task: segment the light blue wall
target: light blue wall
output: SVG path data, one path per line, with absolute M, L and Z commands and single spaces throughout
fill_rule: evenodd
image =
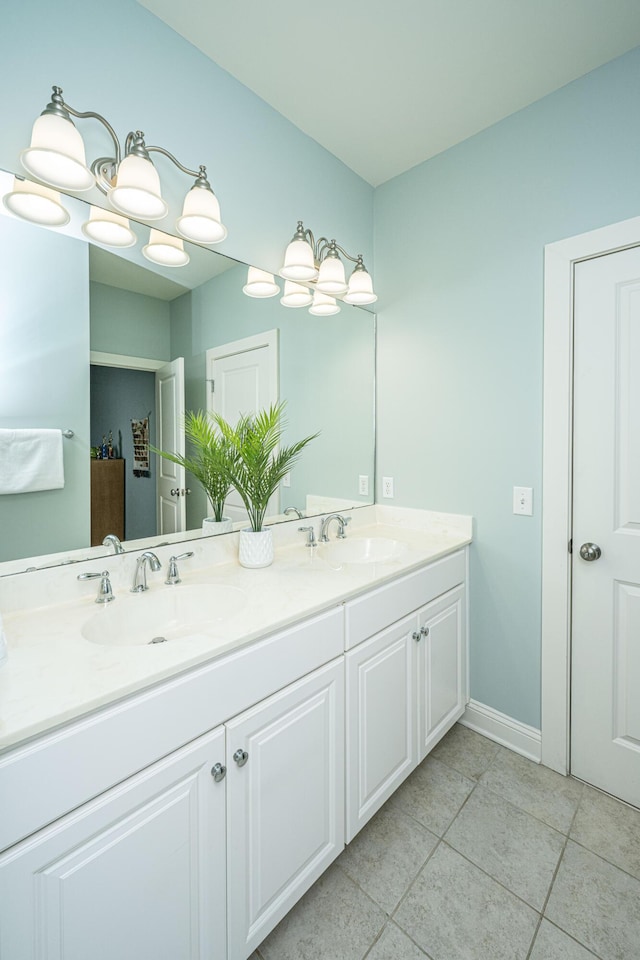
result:
M 544 244 L 640 214 L 640 126 L 635 121 L 640 94 L 640 49 L 635 50 L 377 189 L 375 211 L 376 284 L 382 295 L 379 307 L 379 475 L 395 476 L 396 503 L 473 514 L 478 524 L 471 562 L 471 693 L 474 698 L 534 727 L 540 723 L 540 637 L 543 251 Z M 534 517 L 512 516 L 512 485 L 534 487 Z
M 60 238 L 36 226 L 0 216 L 0 404 L 0 428 L 36 428 L 73 429 L 75 438 L 63 441 L 65 484 L 62 489 L 0 496 L 0 561 L 77 548 L 90 542 L 89 429 L 89 312 L 88 251 L 85 243 L 65 236 L 65 256 L 59 257 Z
M 129 130 L 143 129 L 149 142 L 164 145 L 189 167 L 205 163 L 230 236 L 217 248 L 235 258 L 275 270 L 300 217 L 317 235 L 328 233 L 350 250 L 363 253 L 366 264 L 372 261 L 373 189 L 320 146 L 133 0 L 111 0 L 107 10 L 80 8 L 74 0 L 59 0 L 54 9 L 43 0 L 22 0 L 3 9 L 0 37 L 0 62 L 11 93 L 4 105 L 0 146 L 0 167 L 16 171 L 20 151 L 28 145 L 32 123 L 48 101 L 53 83 L 61 86 L 69 103 L 79 111 L 94 110 L 105 115 L 123 140 Z M 171 220 L 180 214 L 181 199 L 189 185 L 188 179 L 160 156 L 157 166 L 172 205 Z M 107 133 L 96 120 L 78 121 L 90 157 L 105 156 L 111 144 Z M 104 203 L 97 190 L 92 193 Z
M 166 361 L 170 360 L 170 303 L 156 298 L 136 293 L 91 281 L 90 286 L 90 298 L 91 350 Z

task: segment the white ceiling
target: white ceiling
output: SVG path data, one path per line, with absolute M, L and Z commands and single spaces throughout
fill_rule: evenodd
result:
M 146 7 L 375 187 L 640 44 L 640 0 L 396 0 L 324 0 L 315 4 L 292 0 L 138 0 Z

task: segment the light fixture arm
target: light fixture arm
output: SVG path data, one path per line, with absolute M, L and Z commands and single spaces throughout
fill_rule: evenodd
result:
M 196 178 L 197 185 L 206 188 L 211 189 L 206 172 L 206 166 L 200 165 L 199 170 L 193 170 L 183 165 L 174 155 L 164 148 L 159 146 L 146 146 L 145 148 L 147 153 L 156 152 L 161 154 L 170 159 L 175 166 L 187 175 Z
M 102 123 L 109 133 L 114 143 L 115 155 L 115 163 L 119 164 L 121 157 L 121 146 L 115 131 L 109 122 L 103 116 L 98 113 L 93 111 L 81 112 L 76 110 L 65 101 L 62 95 L 62 88 L 56 86 L 52 87 L 53 92 L 51 101 L 42 113 L 46 114 L 59 116 L 65 119 L 69 119 L 69 114 L 79 119 L 83 119 L 90 118 L 95 119 Z

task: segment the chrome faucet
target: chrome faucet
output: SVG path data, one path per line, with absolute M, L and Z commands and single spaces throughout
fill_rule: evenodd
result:
M 125 552 L 120 540 L 115 534 L 109 534 L 104 537 L 101 545 L 108 546 L 112 546 L 115 554 L 122 554 Z
M 153 572 L 158 572 L 161 568 L 161 564 L 155 553 L 151 551 L 145 551 L 137 560 L 133 583 L 130 592 L 137 593 L 143 592 L 148 589 L 146 577 L 147 562 Z
M 291 514 L 295 514 L 298 519 L 304 519 L 304 513 L 295 506 L 289 506 L 284 510 L 284 514 L 287 515 Z
M 164 584 L 168 585 L 175 585 L 181 582 L 177 562 L 194 556 L 193 550 L 176 556 L 170 556 L 169 563 L 168 574 Z
M 332 513 L 323 519 L 321 527 L 319 540 L 323 543 L 329 542 L 328 530 L 330 523 L 335 519 L 338 523 L 338 531 L 337 536 L 340 540 L 346 538 L 345 526 L 351 522 L 351 517 L 345 517 L 337 513 Z
M 98 592 L 95 602 L 99 604 L 104 604 L 113 601 L 115 598 L 113 594 L 108 571 L 103 571 L 100 573 L 84 573 L 77 576 L 78 581 L 99 579 L 100 581 Z
M 298 532 L 303 532 L 307 533 L 306 546 L 312 548 L 317 547 L 317 542 L 315 538 L 315 534 L 314 527 L 311 525 L 298 528 Z

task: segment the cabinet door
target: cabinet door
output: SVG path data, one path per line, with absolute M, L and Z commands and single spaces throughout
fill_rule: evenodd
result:
M 466 696 L 465 666 L 466 660 L 465 605 L 465 588 L 461 585 L 424 607 L 419 613 L 420 632 L 418 677 L 420 741 L 420 759 L 421 761 L 464 712 Z
M 227 724 L 228 918 L 228 960 L 244 960 L 344 848 L 344 666 L 342 657 L 283 690 Z
M 7 851 L 0 859 L 0 956 L 9 960 L 138 960 L 142 958 L 168 958 L 184 960 L 225 960 L 225 783 L 215 783 L 210 771 L 214 762 L 224 763 L 224 728 L 220 728 L 179 750 Z
M 347 843 L 351 840 L 417 765 L 417 718 L 415 676 L 418 645 L 413 637 L 417 621 L 414 614 L 352 649 L 346 656 L 347 722 L 346 754 L 347 804 Z

